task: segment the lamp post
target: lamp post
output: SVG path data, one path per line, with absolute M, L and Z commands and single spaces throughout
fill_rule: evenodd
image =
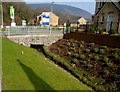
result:
M 51 7 L 51 11 L 53 14 L 53 6 L 54 2 L 52 2 Z
M 3 21 L 3 12 L 2 1 L 1 4 L 1 13 L 2 23 L 1 27 L 2 29 L 4 24 Z

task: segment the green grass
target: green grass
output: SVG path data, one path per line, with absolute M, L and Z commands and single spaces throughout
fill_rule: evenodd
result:
M 2 44 L 3 48 L 2 53 L 3 60 L 2 61 L 3 72 L 2 81 L 2 86 L 3 90 L 92 90 L 91 88 L 85 85 L 70 74 L 64 70 L 60 68 L 52 62 L 46 58 L 40 53 L 39 53 L 35 50 L 31 48 L 19 45 L 8 40 L 4 38 L 2 40 Z M 21 55 L 21 53 L 23 50 L 25 54 Z

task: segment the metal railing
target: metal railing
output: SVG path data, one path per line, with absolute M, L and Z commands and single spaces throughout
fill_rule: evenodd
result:
M 6 27 L 7 33 L 7 35 L 10 35 L 8 36 L 13 35 L 24 35 L 37 34 L 61 34 L 66 33 L 64 32 L 66 28 L 64 27 L 43 27 L 37 26 L 33 26 L 21 27 L 23 26 L 12 27 L 8 26 L 10 27 Z

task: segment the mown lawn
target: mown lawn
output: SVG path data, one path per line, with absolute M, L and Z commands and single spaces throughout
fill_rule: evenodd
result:
M 2 52 L 2 73 L 3 71 L 2 80 L 2 89 L 5 90 L 92 90 L 92 89 L 82 83 L 74 77 L 68 73 L 64 70 L 60 68 L 52 62 L 46 58 L 40 53 L 33 49 L 28 47 L 22 46 L 12 42 L 5 38 L 3 38 L 2 41 L 2 47 L 3 45 Z M 21 53 L 23 50 L 24 54 L 22 55 Z

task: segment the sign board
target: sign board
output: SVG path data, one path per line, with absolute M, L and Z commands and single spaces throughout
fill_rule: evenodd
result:
M 26 21 L 24 20 L 22 20 L 22 26 L 26 26 Z
M 14 19 L 14 10 L 13 6 L 10 6 L 10 18 L 13 19 Z

